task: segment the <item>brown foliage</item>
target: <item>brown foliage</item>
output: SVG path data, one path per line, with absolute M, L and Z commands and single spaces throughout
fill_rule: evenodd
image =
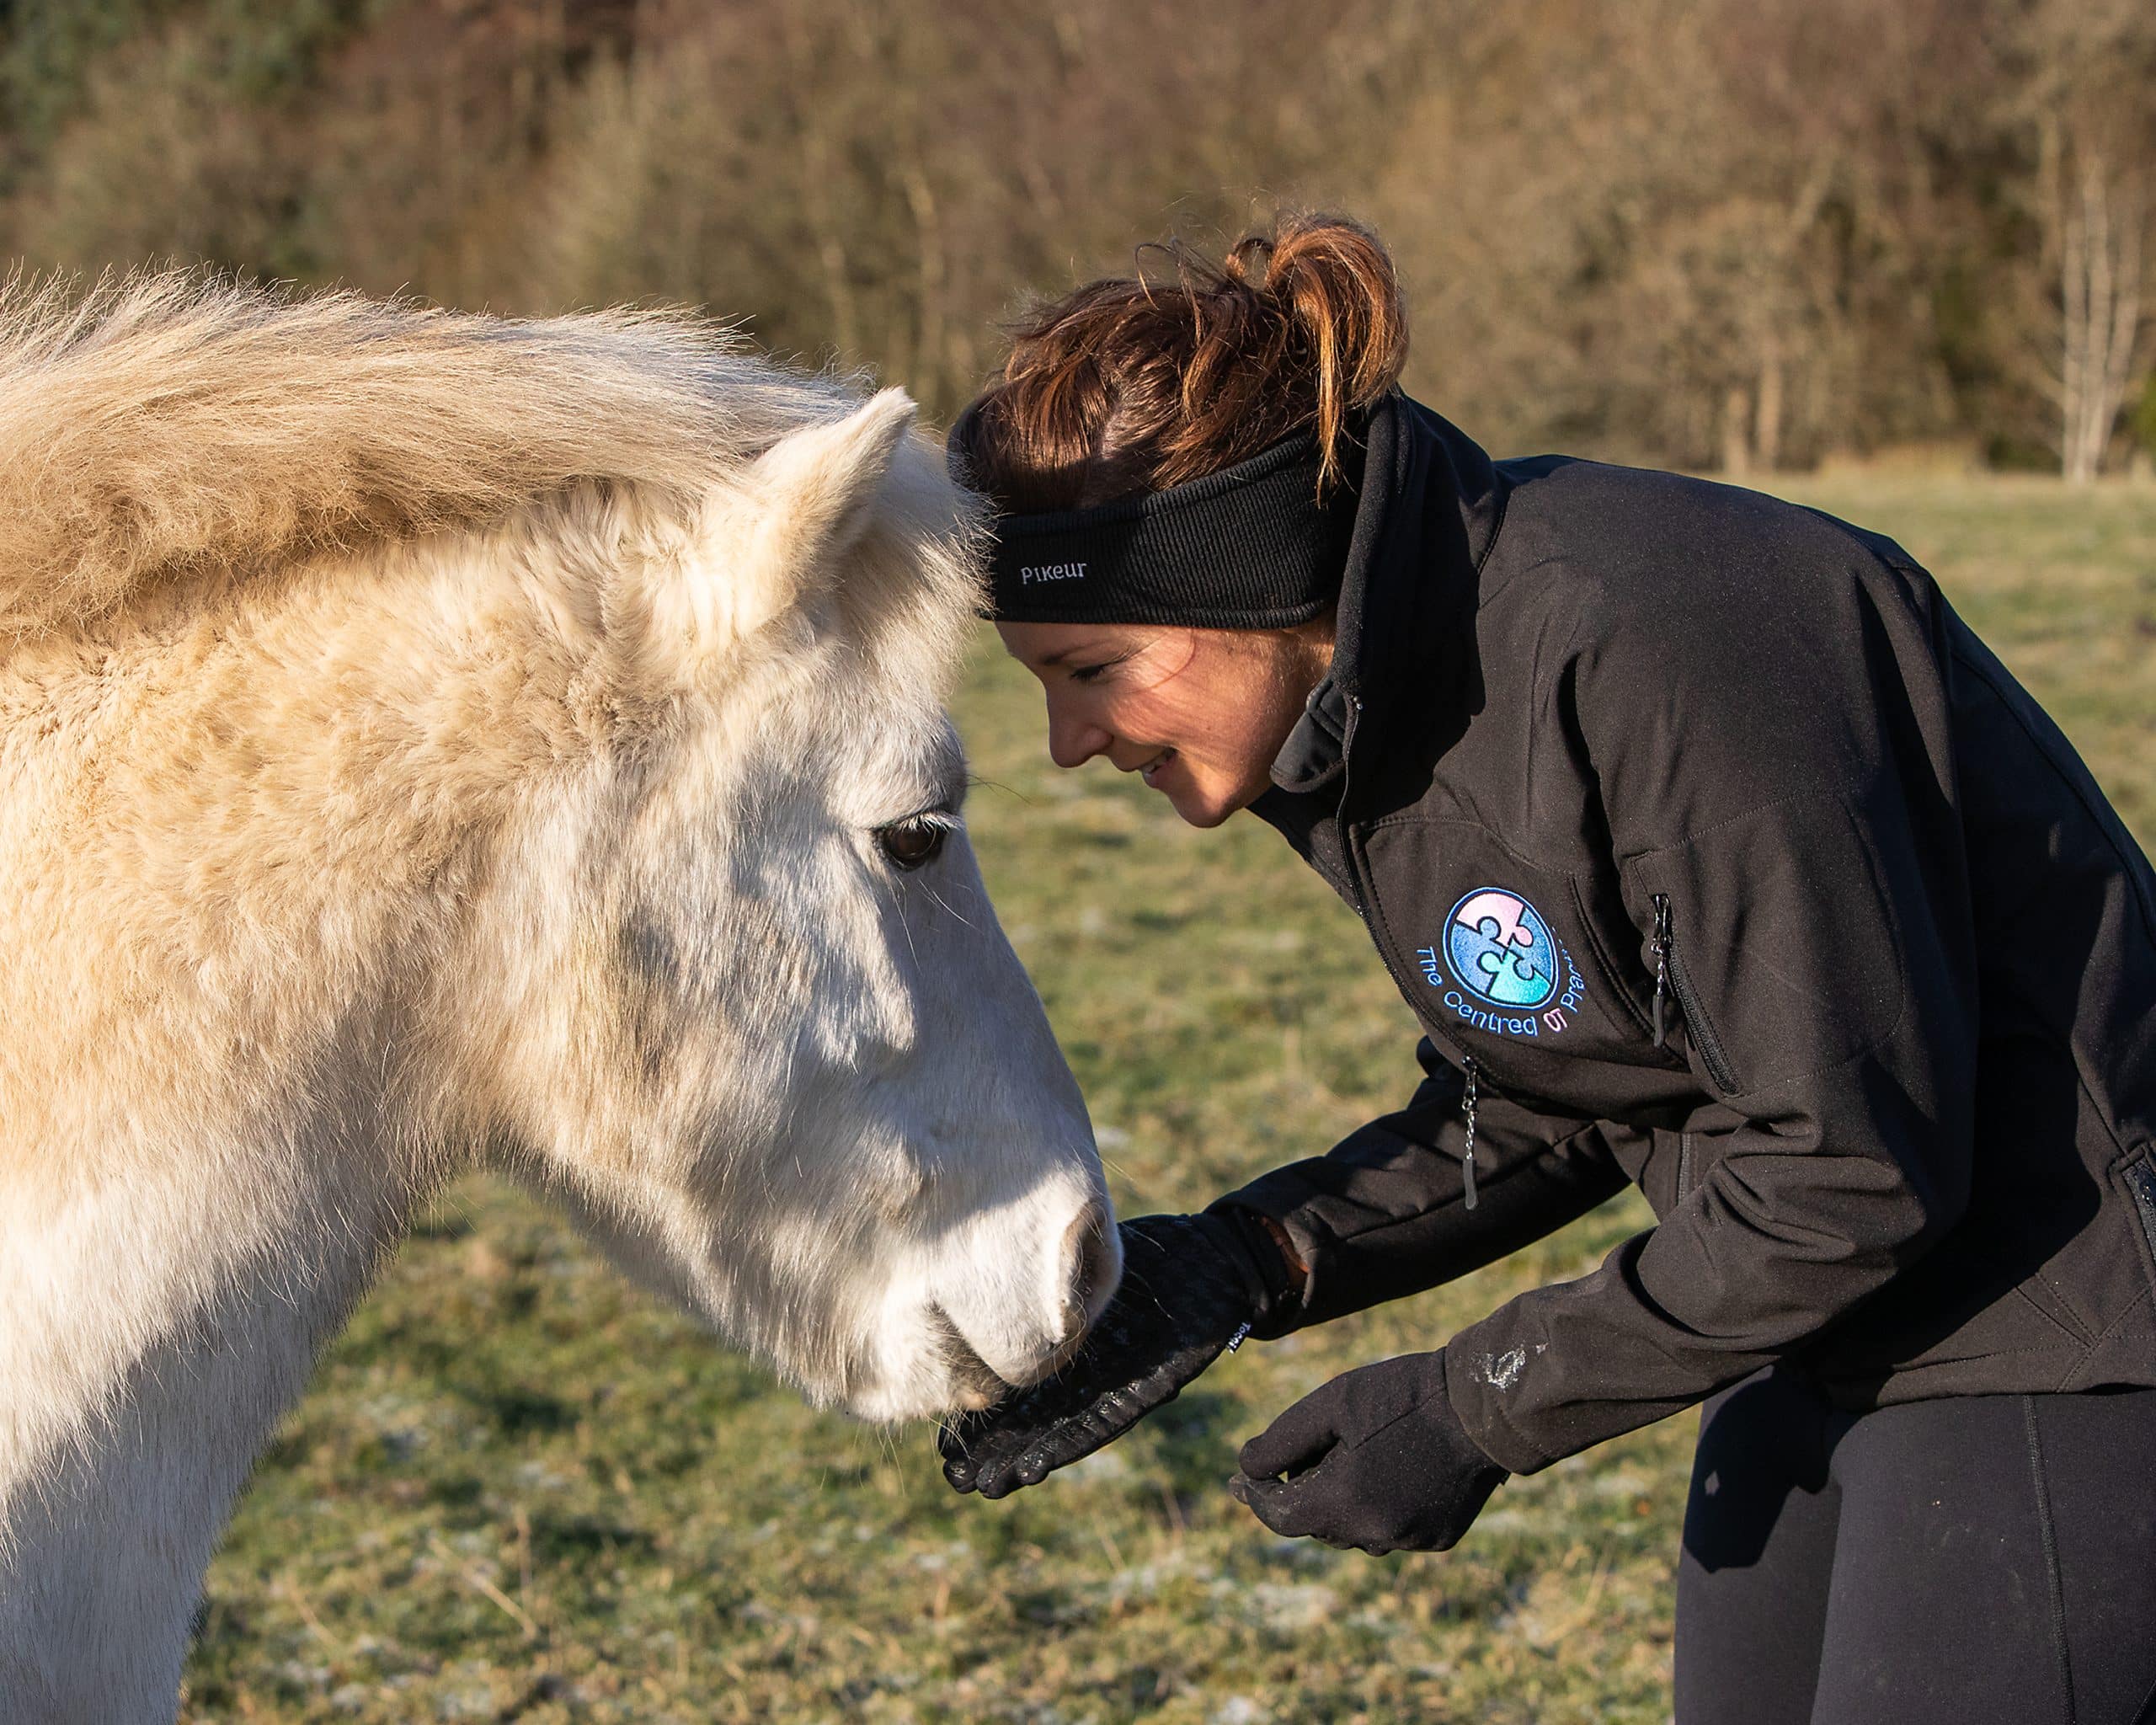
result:
M 100 53 L 55 131 L 16 138 L 0 227 L 26 262 L 88 266 L 168 256 L 520 310 L 654 297 L 712 306 L 780 350 L 879 369 L 947 412 L 999 368 L 1012 307 L 1095 276 L 1129 275 L 1142 242 L 1184 236 L 1210 254 L 1283 206 L 1349 210 L 1390 246 L 1419 334 L 1408 384 L 1502 448 L 1554 445 L 1687 465 L 1772 467 L 1895 443 L 1961 440 L 2008 458 L 2116 459 L 2118 403 L 2137 398 L 2148 370 L 2137 280 L 2156 133 L 2156 56 L 2140 0 L 1540 0 L 1493 9 L 1455 0 L 1257 0 L 1228 8 L 1099 0 L 1016 8 L 989 0 L 309 0 L 304 10 L 345 20 L 303 67 L 275 77 L 235 72 L 294 8 L 259 0 L 161 0 L 163 24 Z M 27 0 L 0 23 L 0 57 L 29 40 Z

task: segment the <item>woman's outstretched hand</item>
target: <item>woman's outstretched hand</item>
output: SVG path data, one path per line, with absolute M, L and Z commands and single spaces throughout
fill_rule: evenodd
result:
M 1376 1554 L 1402 1550 L 1447 1551 L 1462 1537 L 1508 1472 L 1482 1452 L 1458 1419 L 1445 1389 L 1445 1354 L 1441 1351 L 1383 1360 L 1334 1378 L 1293 1406 L 1242 1448 L 1230 1491 L 1274 1532 Z
M 1062 1370 L 983 1412 L 962 1416 L 945 1426 L 938 1439 L 945 1477 L 953 1489 L 997 1499 L 1100 1449 L 1168 1401 L 1249 1330 L 1265 1305 L 1267 1287 L 1241 1227 L 1224 1215 L 1209 1214 L 1144 1216 L 1121 1224 L 1124 1268 L 1118 1290 L 1075 1357 Z

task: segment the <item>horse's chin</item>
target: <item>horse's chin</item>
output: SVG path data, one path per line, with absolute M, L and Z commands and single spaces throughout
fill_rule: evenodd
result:
M 972 1412 L 991 1407 L 1017 1387 L 989 1366 L 949 1316 L 938 1306 L 933 1315 L 937 1332 L 938 1355 L 949 1383 L 948 1406 L 938 1412 Z
M 845 1413 L 868 1422 L 890 1423 L 984 1410 L 1064 1368 L 1082 1344 L 1082 1332 L 1066 1340 L 1017 1381 L 1002 1376 L 988 1365 L 948 1316 L 939 1308 L 931 1308 L 928 1319 L 933 1334 L 919 1370 L 835 1398 Z

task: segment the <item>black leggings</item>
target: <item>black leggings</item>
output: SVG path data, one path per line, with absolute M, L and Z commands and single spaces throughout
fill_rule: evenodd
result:
M 1675 1725 L 2125 1725 L 2156 1719 L 2156 1391 L 1958 1397 L 1886 1407 L 1859 1417 L 1832 1409 L 1800 1373 L 1778 1367 L 1725 1391 L 1705 1407 L 1687 1510 L 1677 1590 Z

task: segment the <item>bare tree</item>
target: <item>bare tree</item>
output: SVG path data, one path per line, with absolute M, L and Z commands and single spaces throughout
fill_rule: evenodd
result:
M 2062 471 L 2069 481 L 2085 483 L 2102 471 L 2133 372 L 2144 316 L 2142 286 L 2145 253 L 2146 183 L 2138 168 L 2116 168 L 2100 145 L 2067 143 L 2064 126 L 2054 120 L 2046 123 L 2043 142 L 2046 232 L 2057 279 L 2059 315 L 2055 370 L 2045 380 L 2058 409 Z
M 2132 383 L 2148 309 L 2143 291 L 2148 243 L 2147 216 L 2150 162 L 2156 158 L 2156 17 L 2138 0 L 2041 0 L 2025 24 L 2030 74 L 2022 96 L 2037 137 L 2036 204 L 2055 317 L 2053 337 L 2041 348 L 2040 386 L 2056 406 L 2061 470 L 2069 481 L 2085 483 L 2102 472 Z

